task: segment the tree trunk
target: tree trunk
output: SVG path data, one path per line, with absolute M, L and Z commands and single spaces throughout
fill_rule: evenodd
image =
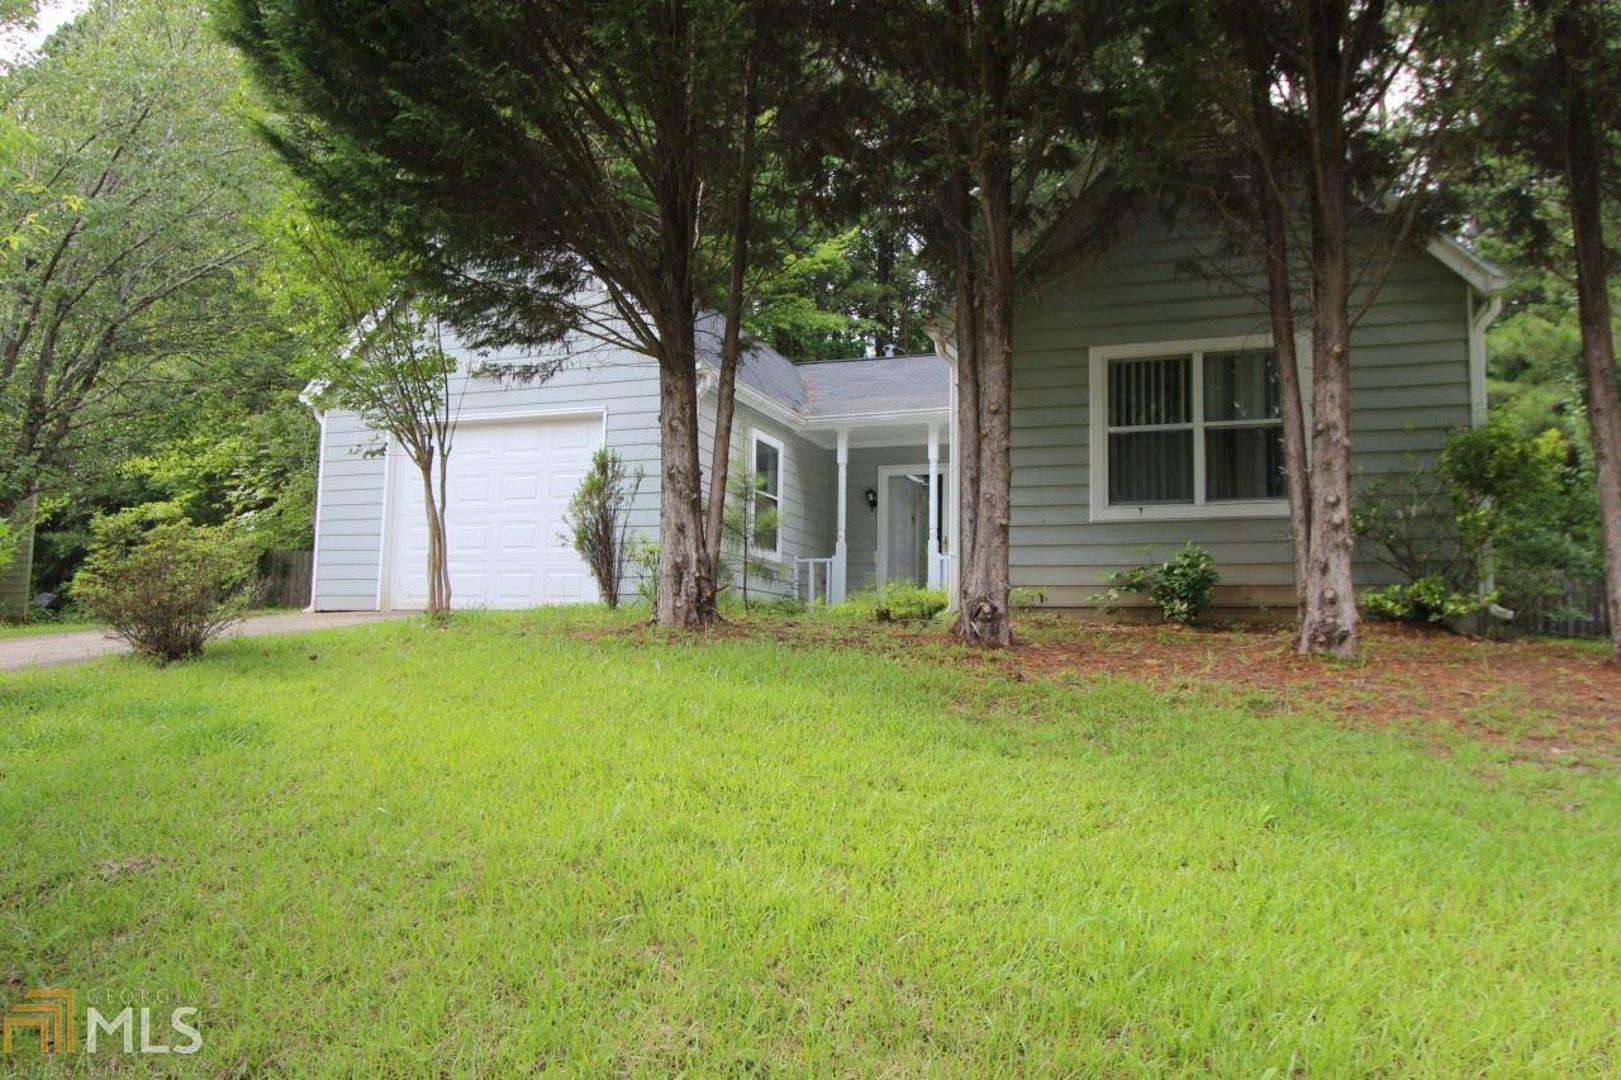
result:
M 981 342 L 978 289 L 973 238 L 971 183 L 966 173 L 958 172 L 950 179 L 947 194 L 947 227 L 952 243 L 955 321 L 956 444 L 950 450 L 956 462 L 958 482 L 958 512 L 952 544 L 958 573 L 957 596 L 959 611 L 966 610 L 966 590 L 969 563 L 973 553 L 979 494 Z
M 1350 279 L 1348 194 L 1341 39 L 1345 31 L 1334 5 L 1324 4 L 1307 16 L 1315 21 L 1308 35 L 1313 47 L 1308 60 L 1307 94 L 1312 162 L 1311 221 L 1313 301 L 1313 404 L 1309 565 L 1299 649 L 1304 653 L 1350 656 L 1357 650 L 1358 614 L 1354 595 L 1350 509 Z
M 1308 465 L 1307 435 L 1296 345 L 1284 223 L 1275 193 L 1269 189 L 1265 196 L 1266 255 L 1270 320 L 1281 401 L 1285 475 L 1290 512 L 1290 526 L 1298 623 L 1303 624 L 1306 615 L 1310 561 L 1311 486 Z
M 718 577 L 723 539 L 724 512 L 730 466 L 730 446 L 735 410 L 735 388 L 741 341 L 741 329 L 752 218 L 752 192 L 754 180 L 754 151 L 758 117 L 758 63 L 751 25 L 744 59 L 743 128 L 741 136 L 732 228 L 731 259 L 718 378 L 705 539 L 713 592 L 718 594 Z M 716 600 L 712 594 L 708 601 L 712 606 Z M 747 609 L 746 582 L 744 600 Z
M 875 297 L 874 302 L 874 355 L 882 357 L 895 352 L 893 275 L 895 259 L 895 239 L 886 227 L 880 226 L 875 228 L 873 236 Z
M 657 600 L 654 616 L 659 625 L 677 628 L 701 628 L 711 623 L 714 613 L 713 569 L 709 567 L 704 539 L 699 453 L 696 369 L 694 359 L 694 328 L 691 319 L 676 319 L 658 326 L 661 339 L 660 372 L 660 401 L 661 497 Z
M 426 614 L 439 618 L 449 610 L 449 598 L 446 583 L 446 562 L 444 522 L 433 478 L 433 457 L 430 455 L 416 462 L 422 479 L 427 533 L 426 572 L 427 586 Z
M 691 629 L 708 626 L 715 616 L 715 581 L 705 538 L 699 439 L 696 355 L 696 289 L 693 263 L 699 232 L 700 173 L 695 132 L 690 24 L 685 4 L 662 5 L 654 22 L 666 40 L 660 46 L 676 62 L 661 85 L 652 110 L 653 157 L 657 170 L 654 188 L 659 246 L 653 284 L 645 300 L 659 340 L 657 349 L 660 379 L 660 544 L 654 620 L 665 627 Z
M 1304 406 L 1296 344 L 1286 213 L 1275 163 L 1278 159 L 1273 109 L 1271 64 L 1259 12 L 1252 6 L 1244 23 L 1244 37 L 1251 74 L 1250 109 L 1257 142 L 1255 153 L 1256 194 L 1262 210 L 1269 319 L 1280 390 L 1285 479 L 1289 505 L 1297 626 L 1305 625 L 1310 557 L 1311 491 Z
M 1011 476 L 1010 443 L 1011 377 L 1014 285 L 1013 264 L 1012 172 L 1006 148 L 994 142 L 982 155 L 978 173 L 980 200 L 985 228 L 985 309 L 980 408 L 978 487 L 973 549 L 964 588 L 964 603 L 957 630 L 965 642 L 1000 648 L 1013 642 L 1009 612 L 1009 533 Z
M 1568 202 L 1575 252 L 1579 323 L 1605 553 L 1607 603 L 1612 635 L 1612 663 L 1621 664 L 1621 419 L 1608 288 L 1609 262 L 1603 235 L 1600 162 L 1604 146 L 1604 134 L 1597 110 L 1588 53 L 1597 31 L 1590 5 L 1583 0 L 1568 0 L 1555 31 L 1555 45 L 1565 85 Z

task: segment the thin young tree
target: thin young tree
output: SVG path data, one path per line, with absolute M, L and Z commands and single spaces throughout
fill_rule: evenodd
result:
M 720 228 L 706 224 L 708 278 L 725 286 L 717 290 L 721 324 L 705 524 L 706 564 L 712 578 L 705 584 L 711 602 L 725 584 L 718 581 L 731 486 L 731 456 L 737 373 L 745 345 L 744 326 L 750 305 L 786 250 L 802 239 L 803 215 L 798 212 L 804 185 L 781 165 L 790 147 L 804 135 L 804 114 L 784 105 L 803 93 L 809 75 L 805 9 L 799 0 L 740 0 L 737 6 L 735 52 L 724 125 L 731 134 L 732 171 L 718 173 L 711 185 L 712 214 L 730 215 Z
M 1299 300 L 1310 292 L 1295 280 L 1295 269 L 1307 260 L 1296 208 L 1303 202 L 1305 165 L 1297 112 L 1287 108 L 1282 81 L 1284 64 L 1278 48 L 1275 9 L 1241 0 L 1215 0 L 1209 3 L 1143 4 L 1135 16 L 1144 62 L 1126 82 L 1118 129 L 1112 133 L 1113 164 L 1122 184 L 1215 226 L 1222 241 L 1216 250 L 1199 252 L 1203 272 L 1253 296 L 1267 310 L 1279 396 L 1285 486 L 1288 499 L 1297 624 L 1305 624 L 1310 560 L 1311 491 L 1306 416 L 1295 340 Z M 1259 288 L 1251 284 L 1259 267 Z
M 426 611 L 437 618 L 450 611 L 452 596 L 448 546 L 448 473 L 461 400 L 455 384 L 457 361 L 445 350 L 440 324 L 430 309 L 402 286 L 404 271 L 344 236 L 295 201 L 287 201 L 265 224 L 269 253 L 262 271 L 263 283 L 301 340 L 302 362 L 323 403 L 353 412 L 386 439 L 381 453 L 394 444 L 417 471 L 422 489 L 426 531 Z

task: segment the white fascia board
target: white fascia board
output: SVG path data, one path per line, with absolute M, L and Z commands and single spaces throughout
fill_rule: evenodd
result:
M 820 415 L 804 421 L 802 425 L 805 430 L 833 430 L 839 428 L 853 428 L 884 425 L 900 422 L 929 421 L 943 421 L 950 417 L 950 407 L 933 407 L 935 408 L 895 410 L 829 415 Z
M 1455 238 L 1444 236 L 1431 241 L 1425 248 L 1428 253 L 1461 277 L 1484 296 L 1490 297 L 1502 292 L 1507 287 L 1508 278 L 1505 272 L 1467 247 Z

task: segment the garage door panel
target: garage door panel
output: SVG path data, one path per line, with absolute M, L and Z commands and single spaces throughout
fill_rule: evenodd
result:
M 561 532 L 563 511 L 584 476 L 602 436 L 601 420 L 595 418 L 464 425 L 457 433 L 451 454 L 447 514 L 453 605 L 460 608 L 519 607 L 596 599 L 595 584 Z M 427 538 L 420 478 L 409 462 L 396 461 L 391 517 L 389 602 L 398 607 L 423 607 L 426 597 L 425 563 Z
M 533 507 L 537 504 L 541 490 L 542 479 L 538 474 L 504 476 L 500 482 L 500 500 L 503 506 Z
M 578 602 L 593 598 L 588 593 L 586 578 L 581 574 L 547 574 L 546 590 L 551 594 L 559 597 L 560 602 Z

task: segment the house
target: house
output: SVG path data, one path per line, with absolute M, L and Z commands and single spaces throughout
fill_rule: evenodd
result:
M 1113 574 L 1193 541 L 1211 550 L 1223 577 L 1216 605 L 1233 613 L 1292 607 L 1293 589 L 1269 323 L 1258 281 L 1198 269 L 1221 248 L 1215 234 L 1144 213 L 1123 222 L 1106 250 L 1025 290 L 1016 306 L 1012 440 L 1011 580 L 1050 607 L 1085 608 Z M 760 498 L 779 508 L 779 529 L 761 538 L 776 576 L 765 592 L 834 598 L 892 580 L 946 586 L 955 580 L 952 391 L 947 340 L 941 354 L 798 364 L 759 346 L 740 362 L 733 454 L 763 477 Z M 454 603 L 471 607 L 517 607 L 595 598 L 589 574 L 560 537 L 562 512 L 596 447 L 608 446 L 646 474 L 631 515 L 632 530 L 651 539 L 657 531 L 657 377 L 653 361 L 634 352 L 582 348 L 555 378 L 536 386 L 502 377 L 502 371 L 535 358 L 462 351 L 461 422 L 452 454 L 449 521 Z M 1455 242 L 1442 240 L 1399 253 L 1353 335 L 1353 469 L 1358 486 L 1430 466 L 1448 431 L 1485 419 L 1485 329 L 1499 308 L 1504 275 Z M 353 415 L 323 415 L 313 605 L 318 609 L 410 607 L 422 604 L 424 534 L 419 484 Z M 701 435 L 706 446 L 713 426 L 715 336 L 711 325 L 702 340 Z M 1378 567 L 1363 557 L 1357 571 L 1363 581 L 1380 581 Z
M 755 346 L 740 359 L 731 456 L 759 476 L 759 499 L 777 509 L 777 528 L 756 537 L 755 555 L 773 576 L 749 582 L 761 596 L 815 595 L 826 599 L 895 579 L 942 586 L 949 556 L 945 467 L 949 461 L 949 367 L 939 356 L 909 356 L 796 365 L 767 347 Z M 597 599 L 595 586 L 583 563 L 563 539 L 563 513 L 598 447 L 610 447 L 644 476 L 628 516 L 632 535 L 653 541 L 658 530 L 659 401 L 656 363 L 645 355 L 580 339 L 565 343 L 571 356 L 558 373 L 540 384 L 509 376 L 542 358 L 508 350 L 482 354 L 450 342 L 459 370 L 452 393 L 460 412 L 451 454 L 446 525 L 455 606 L 508 608 Z M 426 533 L 419 473 L 352 413 L 322 413 L 312 603 L 318 610 L 420 607 L 424 603 Z M 718 336 L 711 320 L 700 329 L 700 437 L 706 462 L 713 435 Z

